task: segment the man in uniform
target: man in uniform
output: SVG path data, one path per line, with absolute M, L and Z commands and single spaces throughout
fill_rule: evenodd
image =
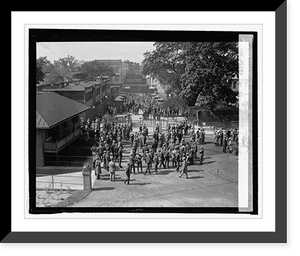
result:
M 159 172 L 157 171 L 159 162 L 159 159 L 157 153 L 154 153 L 154 155 L 153 160 L 155 173 Z
M 129 157 L 129 163 L 131 166 L 133 170 L 134 175 L 135 173 L 135 154 L 136 153 L 132 152 Z
M 181 161 L 180 157 L 179 150 L 174 149 L 176 150 L 175 156 L 175 160 L 176 164 L 175 165 L 177 166 L 175 170 L 177 173 L 179 171 L 180 165 L 180 161 Z M 183 156 L 182 160 L 184 158 Z
M 225 133 L 223 135 L 223 153 L 226 153 L 226 149 L 228 144 L 228 139 Z
M 100 158 L 101 162 L 103 160 L 104 146 L 102 142 L 100 142 L 100 144 L 98 148 L 98 154 Z
M 160 150 L 158 150 L 158 154 L 157 154 L 159 162 L 159 167 L 162 167 L 163 166 L 165 170 L 166 168 L 165 161 L 163 152 Z
M 114 181 L 115 179 L 115 177 L 116 165 L 113 158 L 111 158 L 109 164 L 110 180 L 110 181 Z
M 196 143 L 193 143 L 192 147 L 194 155 L 193 156 L 195 161 L 197 158 L 197 156 L 198 148 Z
M 170 168 L 169 167 L 170 153 L 168 149 L 166 148 L 163 152 L 164 157 L 165 161 L 165 164 L 166 168 Z
M 107 171 L 108 171 L 110 158 L 109 153 L 109 151 L 104 151 L 104 166 Z
M 187 159 L 190 165 L 194 165 L 193 164 L 194 153 L 192 148 L 190 148 L 189 152 L 187 154 Z
M 100 180 L 101 168 L 101 162 L 99 156 L 97 156 L 94 162 L 95 171 L 95 175 L 98 181 L 99 178 Z
M 135 161 L 137 165 L 137 172 L 139 172 L 139 167 L 141 170 L 141 174 L 142 172 L 142 158 L 140 154 L 138 152 L 135 157 Z
M 184 173 L 186 175 L 186 179 L 188 179 L 188 169 L 187 162 L 185 157 L 183 157 L 182 167 L 181 174 L 180 173 L 179 178 L 181 178 Z
M 203 163 L 204 151 L 203 147 L 200 147 L 199 155 L 200 159 L 200 165 L 204 164 Z
M 152 163 L 152 154 L 149 152 L 147 152 L 146 155 L 146 163 L 147 165 L 146 170 L 144 174 L 145 175 L 147 174 L 147 170 L 150 175 L 151 173 L 151 171 L 150 171 Z
M 123 147 L 121 145 L 119 148 L 118 146 L 117 156 L 119 164 L 119 167 L 122 168 L 123 168 L 121 164 L 122 162 L 123 151 L 122 153 L 123 149 L 122 151 Z
M 127 164 L 125 174 L 126 172 L 126 178 L 124 182 L 124 184 L 125 184 L 129 185 L 130 179 L 131 170 L 132 168 L 129 162 Z

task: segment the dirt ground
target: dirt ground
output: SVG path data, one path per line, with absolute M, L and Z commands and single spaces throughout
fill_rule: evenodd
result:
M 59 190 L 47 189 L 36 190 L 36 207 L 67 207 L 77 203 L 82 200 L 90 194 L 92 192 L 89 190 L 81 190 L 63 189 Z
M 58 203 L 61 202 L 76 192 L 73 190 L 37 190 L 36 193 L 36 207 L 52 207 Z

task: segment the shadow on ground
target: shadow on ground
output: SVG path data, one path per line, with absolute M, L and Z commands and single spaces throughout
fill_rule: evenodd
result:
M 116 188 L 114 187 L 101 187 L 99 188 L 94 188 L 91 190 L 96 191 L 102 191 L 109 190 L 113 190 Z
M 195 179 L 204 178 L 204 176 L 194 176 L 192 177 L 187 178 L 189 179 Z

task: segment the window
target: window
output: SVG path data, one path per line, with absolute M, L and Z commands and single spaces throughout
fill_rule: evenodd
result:
M 92 91 L 88 91 L 90 92 L 86 92 L 85 97 L 85 101 L 87 102 L 91 100 L 92 98 Z

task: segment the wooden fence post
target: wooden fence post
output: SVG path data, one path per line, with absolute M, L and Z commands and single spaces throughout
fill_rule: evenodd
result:
M 82 170 L 83 180 L 83 184 L 84 190 L 91 190 L 92 188 L 91 170 L 91 166 L 90 168 L 89 163 L 85 163 Z

